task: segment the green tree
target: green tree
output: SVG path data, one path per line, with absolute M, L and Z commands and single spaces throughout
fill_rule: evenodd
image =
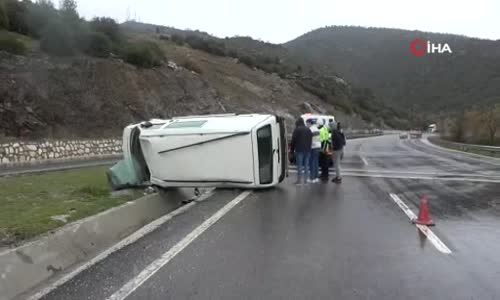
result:
M 452 130 L 451 128 L 452 134 L 452 139 L 457 142 L 464 142 L 465 128 L 464 124 L 466 120 L 466 111 L 464 110 L 457 116 L 452 125 Z
M 77 10 L 77 4 L 76 0 L 61 0 L 60 5 L 59 12 L 65 25 L 66 26 L 67 26 L 69 30 L 72 30 L 74 34 L 78 34 L 76 33 L 81 30 L 80 25 L 81 27 L 81 24 Z
M 7 16 L 9 23 L 9 31 L 13 31 L 18 33 L 27 35 L 29 32 L 29 28 L 27 20 L 28 11 L 26 6 L 28 2 L 15 0 L 4 0 L 4 5 Z
M 7 13 L 4 2 L 3 0 L 0 0 L 0 29 L 8 29 L 9 25 L 9 22 Z
M 77 10 L 77 1 L 75 0 L 61 0 L 60 3 L 60 12 L 65 15 L 75 18 L 75 17 L 78 18 L 79 16 Z
M 497 104 L 492 107 L 488 109 L 487 108 L 483 114 L 483 120 L 485 123 L 486 128 L 488 136 L 488 142 L 491 146 L 495 144 L 496 135 L 497 131 L 500 127 L 500 104 Z
M 52 21 L 57 20 L 59 17 L 58 13 L 53 4 L 50 0 L 39 0 L 38 2 L 32 3 L 28 6 L 28 16 L 29 34 L 36 38 L 40 38 L 43 30 L 48 23 Z

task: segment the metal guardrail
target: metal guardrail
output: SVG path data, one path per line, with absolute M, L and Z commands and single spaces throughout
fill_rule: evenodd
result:
M 428 139 L 432 142 L 437 144 L 441 144 L 445 146 L 445 148 L 447 144 L 450 147 L 448 148 L 457 149 L 461 151 L 468 152 L 474 151 L 473 152 L 487 153 L 491 155 L 492 156 L 499 156 L 500 158 L 500 147 L 494 146 L 477 145 L 473 144 L 467 144 L 448 141 L 435 137 L 429 137 Z
M 369 137 L 381 136 L 385 133 L 381 132 L 378 132 L 374 133 L 345 133 L 346 139 L 353 139 Z

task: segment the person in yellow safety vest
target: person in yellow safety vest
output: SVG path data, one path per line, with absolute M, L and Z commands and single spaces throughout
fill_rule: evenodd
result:
M 319 133 L 319 137 L 321 144 L 321 148 L 319 160 L 321 169 L 321 173 L 320 178 L 323 180 L 328 180 L 329 176 L 329 167 L 330 157 L 329 153 L 330 141 L 330 133 L 328 127 L 323 119 L 319 119 L 318 122 Z

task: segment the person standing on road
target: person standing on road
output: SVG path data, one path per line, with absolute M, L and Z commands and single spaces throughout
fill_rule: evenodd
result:
M 336 175 L 337 176 L 331 181 L 337 183 L 342 183 L 341 170 L 340 163 L 343 156 L 343 150 L 346 143 L 345 137 L 343 133 L 339 122 L 336 127 L 332 132 L 331 136 L 332 141 L 331 141 L 333 152 L 333 158 Z
M 310 178 L 309 182 L 314 183 L 319 182 L 319 155 L 321 147 L 321 144 L 319 136 L 320 134 L 319 130 L 316 124 L 314 124 L 313 120 L 309 119 L 306 123 L 310 130 L 311 130 L 312 136 L 311 154 L 309 163 L 310 169 Z
M 319 126 L 319 137 L 321 145 L 320 157 L 319 158 L 321 170 L 321 174 L 320 176 L 322 180 L 328 180 L 329 174 L 329 170 L 330 158 L 329 154 L 330 140 L 330 136 L 329 131 L 326 124 L 321 118 L 318 122 Z
M 330 119 L 328 124 L 328 128 L 330 133 L 335 129 L 337 125 L 334 121 L 333 119 Z
M 291 143 L 291 152 L 295 154 L 296 162 L 297 167 L 298 171 L 296 184 L 299 185 L 302 183 L 302 177 L 305 183 L 306 182 L 308 173 L 311 149 L 312 139 L 312 134 L 310 129 L 306 127 L 302 118 L 299 118 L 296 122 L 296 127 L 293 133 Z

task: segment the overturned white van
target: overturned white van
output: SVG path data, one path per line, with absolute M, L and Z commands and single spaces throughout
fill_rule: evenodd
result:
M 108 179 L 113 189 L 139 185 L 145 182 L 161 187 L 227 187 L 260 188 L 275 186 L 285 178 L 287 171 L 287 160 L 285 123 L 282 117 L 272 115 L 256 114 L 239 115 L 235 114 L 194 116 L 174 118 L 169 120 L 156 120 L 128 126 L 124 131 L 123 143 L 124 159 L 108 171 Z

